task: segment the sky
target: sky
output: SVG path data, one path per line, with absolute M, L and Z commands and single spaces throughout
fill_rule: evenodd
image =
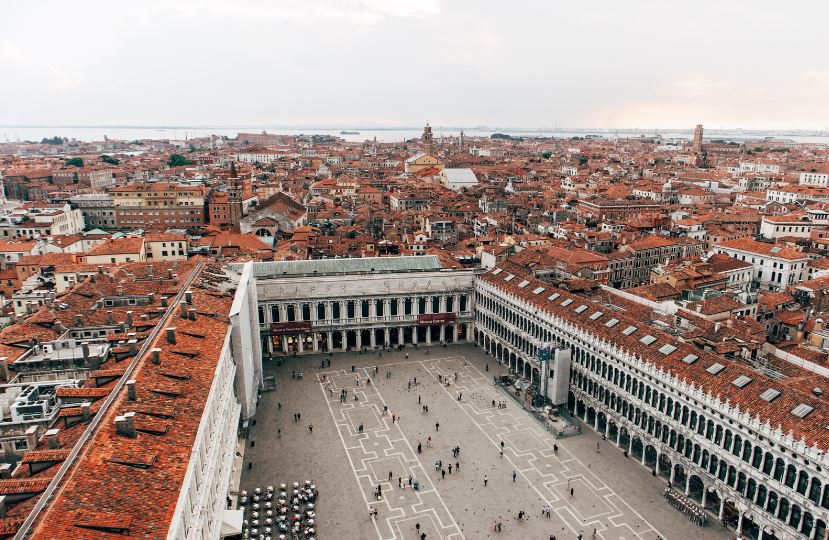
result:
M 0 125 L 58 125 L 392 127 L 431 125 L 524 127 L 689 128 L 700 122 L 711 128 L 781 129 L 825 129 L 829 128 L 829 50 L 825 36 L 829 1 L 699 1 L 425 0 L 143 0 L 130 2 L 62 1 L 0 2 Z

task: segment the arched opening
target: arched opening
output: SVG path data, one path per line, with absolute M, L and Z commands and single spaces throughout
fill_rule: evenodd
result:
M 676 464 L 674 467 L 674 485 L 679 486 L 685 486 L 687 481 L 687 475 L 684 467 L 680 464 Z
M 670 479 L 671 475 L 672 467 L 672 463 L 670 458 L 667 454 L 663 454 L 659 456 L 658 461 L 659 467 L 658 467 L 660 475 L 666 479 Z
M 630 436 L 628 430 L 623 426 L 619 428 L 619 446 L 624 449 L 627 449 L 630 444 Z
M 739 516 L 739 511 L 734 501 L 726 500 L 723 506 L 723 518 L 722 520 L 725 525 L 734 529 L 738 528 L 737 527 Z
M 635 436 L 632 443 L 631 448 L 631 454 L 633 458 L 641 459 L 644 451 L 644 446 L 641 439 L 637 436 Z
M 689 476 L 688 485 L 688 495 L 694 500 L 699 503 L 703 502 L 702 501 L 703 495 L 705 488 L 704 484 L 701 479 L 697 476 L 693 474 Z
M 705 504 L 705 508 L 710 511 L 715 515 L 719 515 L 721 497 L 720 496 L 716 489 L 709 487 L 707 491 Z
M 652 468 L 656 467 L 657 460 L 658 458 L 658 454 L 655 448 L 651 445 L 647 445 L 645 449 L 645 463 L 648 467 Z

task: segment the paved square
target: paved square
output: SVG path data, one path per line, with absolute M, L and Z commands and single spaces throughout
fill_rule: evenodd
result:
M 595 527 L 598 538 L 655 540 L 661 538 L 729 539 L 728 531 L 715 527 L 700 528 L 691 524 L 660 497 L 665 484 L 606 441 L 600 443 L 601 453 L 595 453 L 599 436 L 587 427 L 581 436 L 557 440 L 491 381 L 505 370 L 479 349 L 466 345 L 414 350 L 378 354 L 334 354 L 330 367 L 320 368 L 324 355 L 287 359 L 282 366 L 267 366 L 277 376 L 277 390 L 263 395 L 246 454 L 242 489 L 312 479 L 319 488 L 318 527 L 319 539 L 414 539 L 416 522 L 429 539 L 528 538 L 590 538 Z M 502 533 L 492 532 L 493 521 L 502 520 Z M 506 401 L 507 409 L 492 408 L 492 401 Z M 292 380 L 291 371 L 304 371 L 303 380 Z M 545 505 L 552 509 L 550 518 L 540 516 Z M 378 519 L 369 518 L 369 507 L 378 509 Z M 460 456 L 453 458 L 452 449 L 460 446 Z M 527 516 L 520 522 L 516 515 L 523 510 Z M 293 420 L 295 412 L 302 414 L 299 423 Z

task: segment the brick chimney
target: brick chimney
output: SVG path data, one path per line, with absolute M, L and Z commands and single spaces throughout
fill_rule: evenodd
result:
M 107 310 L 106 315 L 107 313 L 107 324 L 109 325 L 113 325 L 114 323 L 114 314 L 112 310 Z
M 126 382 L 127 391 L 128 395 L 128 399 L 131 401 L 136 401 L 137 397 L 136 390 L 136 381 L 132 379 Z
M 185 291 L 185 300 L 188 304 L 192 304 L 192 298 L 193 294 L 192 290 L 189 290 Z
M 116 432 L 117 434 L 133 438 L 137 436 L 134 424 L 134 420 L 135 412 L 129 412 L 115 418 Z
M 166 336 L 168 343 L 175 344 L 177 343 L 176 338 L 176 328 L 174 327 L 168 327 L 166 330 Z
M 78 327 L 82 327 L 83 325 L 83 318 L 82 314 L 76 314 L 75 317 L 75 326 Z
M 197 313 L 195 308 L 190 308 L 188 312 L 189 314 L 189 318 L 194 321 L 197 319 Z
M 161 306 L 163 307 L 167 307 L 168 305 L 168 296 L 164 295 L 162 295 L 160 299 Z
M 85 422 L 89 422 L 91 418 L 91 412 L 90 408 L 91 406 L 91 402 L 84 402 L 80 404 L 81 409 L 84 423 Z
M 29 449 L 32 450 L 36 448 L 38 440 L 38 430 L 37 426 L 30 426 L 25 432 L 25 434 Z
M 180 304 L 180 314 L 181 318 L 187 318 L 188 310 L 188 302 L 184 301 L 183 300 Z
M 160 355 L 161 349 L 157 348 L 153 348 L 151 351 L 151 360 L 153 364 L 158 365 L 160 364 Z
M 133 311 L 127 311 L 126 314 L 126 323 L 128 328 L 132 328 L 134 320 L 133 319 Z
M 51 429 L 46 431 L 45 435 L 47 442 L 48 447 L 51 449 L 60 449 L 60 442 L 59 438 L 60 430 L 58 429 Z
M 9 373 L 8 370 L 8 358 L 4 356 L 0 358 L 0 380 L 7 381 Z
M 8 463 L 0 464 L 0 479 L 10 479 L 12 471 L 12 465 Z

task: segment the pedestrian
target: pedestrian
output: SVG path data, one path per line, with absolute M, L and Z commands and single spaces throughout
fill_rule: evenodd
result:
M 253 447 L 255 446 L 255 440 L 254 442 L 252 439 L 251 444 L 250 446 Z
M 392 419 L 394 424 L 396 420 L 396 415 L 394 414 L 392 414 Z
M 495 400 L 492 400 L 492 406 L 494 409 L 495 405 Z
M 279 427 L 277 432 L 278 438 L 281 438 L 281 427 L 280 429 Z
M 281 410 L 281 402 L 278 402 L 278 410 Z
M 421 395 L 419 395 L 418 398 L 418 404 L 421 404 Z
M 408 383 L 408 389 L 410 392 L 411 388 L 411 379 Z
M 554 452 L 556 455 L 558 451 L 558 447 L 557 444 L 554 444 L 553 450 L 554 448 Z
M 514 483 L 516 480 L 517 475 L 515 471 L 513 471 L 512 474 L 512 479 Z
M 597 534 L 597 530 L 598 529 L 594 528 L 592 534 L 592 538 L 595 539 Z
M 430 435 L 427 439 L 427 446 L 430 447 L 431 447 L 431 442 L 432 440 Z
M 448 466 L 448 472 L 451 476 L 452 470 L 452 466 L 451 462 Z
M 426 540 L 426 535 L 427 537 L 426 533 L 421 533 L 420 538 L 420 540 Z
M 417 533 L 421 532 L 420 531 L 420 526 L 419 522 L 416 522 L 415 527 Z
M 422 453 L 422 446 L 420 442 L 418 442 L 417 449 L 418 454 Z
M 445 479 L 446 474 L 446 470 L 445 469 L 441 469 L 441 473 L 442 479 Z
M 597 440 L 596 447 L 596 453 L 599 453 L 600 448 L 600 444 Z
M 438 423 L 440 422 L 436 422 L 435 427 L 437 432 L 438 431 L 439 431 L 440 424 Z
M 484 483 L 485 488 L 487 485 L 488 479 L 487 475 L 484 475 L 483 481 Z
M 378 510 L 376 506 L 373 511 L 374 518 L 376 519 L 378 516 Z
M 459 462 L 456 462 L 455 466 L 456 472 L 459 472 L 460 468 Z
M 309 432 L 313 433 L 313 424 L 309 424 Z
M 408 482 L 409 486 L 412 486 L 413 479 L 412 475 L 409 475 L 408 478 Z
M 502 450 L 503 449 L 505 445 L 504 441 L 503 440 L 500 442 L 500 446 Z
M 301 413 L 297 413 L 297 421 L 301 421 Z
M 500 450 L 500 456 L 502 459 L 504 454 L 503 450 L 504 449 Z
M 574 488 L 570 488 L 570 497 L 573 498 L 574 496 Z
M 392 471 L 389 471 L 389 480 L 390 482 L 393 478 L 393 474 Z
M 398 477 L 398 487 L 401 488 L 402 488 L 402 477 Z

